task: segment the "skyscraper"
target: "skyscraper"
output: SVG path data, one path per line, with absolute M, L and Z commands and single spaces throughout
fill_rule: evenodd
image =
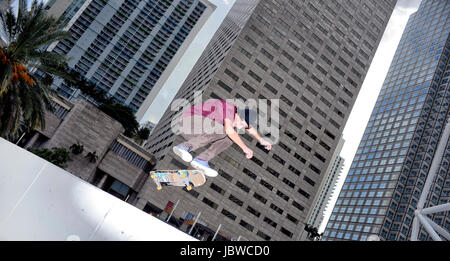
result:
M 383 240 L 408 240 L 411 233 L 411 226 L 417 202 L 421 194 L 426 177 L 449 112 L 449 91 L 448 78 L 450 74 L 449 60 L 450 2 L 445 0 L 423 0 L 417 12 L 410 16 L 373 111 L 334 209 L 324 235 L 324 240 L 366 240 L 371 235 L 377 235 Z M 447 144 L 447 150 L 441 164 L 438 177 L 434 184 L 425 207 L 448 202 L 450 181 L 448 168 L 450 149 Z M 443 213 L 433 216 L 434 221 L 450 230 L 449 216 Z M 426 239 L 426 233 L 421 233 L 421 239 Z
M 329 206 L 330 200 L 335 190 L 337 182 L 341 174 L 344 163 L 344 159 L 338 154 L 340 154 L 344 144 L 344 140 L 342 136 L 335 151 L 329 166 L 328 166 L 325 177 L 323 179 L 318 190 L 318 194 L 315 198 L 313 204 L 305 223 L 309 225 L 318 229 L 320 234 L 320 227 L 321 227 L 325 217 L 325 212 Z M 304 232 L 300 240 L 306 239 L 308 233 Z
M 169 74 L 199 30 L 216 7 L 209 2 L 198 0 L 152 0 L 148 1 L 136 0 L 105 1 L 100 0 L 67 0 L 63 1 L 50 1 L 47 6 L 49 14 L 56 16 L 64 14 L 68 22 L 68 29 L 72 34 L 72 38 L 49 47 L 56 52 L 70 57 L 69 66 L 79 71 L 100 88 L 112 95 L 120 102 L 130 107 L 136 112 L 140 107 L 155 85 L 165 74 Z M 68 88 L 61 79 L 57 79 L 53 85 L 66 97 L 78 96 L 79 92 Z
M 185 211 L 191 213 L 201 213 L 200 222 L 214 231 L 221 224 L 220 233 L 229 237 L 242 237 L 252 240 L 297 240 L 308 212 L 336 148 L 344 126 L 358 93 L 396 1 L 292 1 L 251 1 L 237 0 L 223 23 L 185 81 L 175 98 L 183 98 L 193 103 L 195 91 L 202 91 L 203 101 L 209 98 L 268 99 L 279 99 L 279 141 L 269 153 L 248 135 L 243 135 L 243 139 L 254 151 L 254 157 L 248 161 L 235 145 L 210 162 L 219 173 L 218 177 L 208 179 L 204 186 L 190 191 L 169 188 L 158 192 L 150 179 L 140 193 L 136 206 L 142 209 L 148 204 L 163 209 L 167 202 L 180 202 L 173 215 L 179 216 Z M 169 108 L 164 114 L 145 146 L 160 160 L 156 168 L 173 169 L 188 168 L 171 151 L 172 146 L 182 142 L 182 138 L 171 131 L 171 123 L 180 113 Z

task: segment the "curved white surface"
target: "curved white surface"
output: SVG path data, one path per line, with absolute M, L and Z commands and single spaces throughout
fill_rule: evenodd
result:
M 88 183 L 23 149 L 0 138 L 0 240 L 61 241 L 125 241 L 132 240 L 155 241 L 196 241 L 196 239 L 157 219 Z

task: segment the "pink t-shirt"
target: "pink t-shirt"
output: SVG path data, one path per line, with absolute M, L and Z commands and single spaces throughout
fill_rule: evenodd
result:
M 224 125 L 224 119 L 228 119 L 234 122 L 235 116 L 235 105 L 224 100 L 211 99 L 201 104 L 195 105 L 186 110 L 183 114 L 181 118 L 197 115 L 209 118 Z

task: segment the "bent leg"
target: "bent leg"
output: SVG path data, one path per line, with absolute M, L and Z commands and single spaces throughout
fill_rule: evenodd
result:
M 182 119 L 180 128 L 181 134 L 186 141 L 178 145 L 183 146 L 187 148 L 191 151 L 194 151 L 211 143 L 227 136 L 224 134 L 223 125 L 213 124 L 210 119 L 199 116 L 190 116 Z
M 217 140 L 211 144 L 211 145 L 208 149 L 204 151 L 199 155 L 198 154 L 197 158 L 202 160 L 209 161 L 231 146 L 234 142 L 227 136 L 226 136 L 221 139 Z

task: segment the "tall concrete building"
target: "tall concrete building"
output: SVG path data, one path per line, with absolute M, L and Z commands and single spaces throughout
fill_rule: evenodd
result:
M 423 0 L 417 12 L 411 15 L 401 39 L 375 106 L 332 214 L 324 235 L 324 240 L 366 240 L 371 235 L 376 235 L 383 240 L 409 240 L 414 213 L 432 160 L 449 112 L 449 89 L 448 78 L 450 74 L 449 60 L 450 2 L 445 0 Z M 450 148 L 447 142 L 447 148 L 438 173 L 425 207 L 448 202 L 450 194 L 449 162 Z M 438 224 L 450 230 L 450 220 L 447 212 L 431 217 Z M 427 234 L 422 232 L 419 239 L 427 239 Z
M 345 141 L 341 136 L 341 138 L 332 157 L 330 164 L 325 172 L 326 174 L 321 183 L 316 197 L 313 202 L 312 207 L 305 222 L 305 223 L 318 229 L 320 234 L 321 227 L 325 217 L 325 213 L 330 206 L 329 206 L 331 198 L 336 188 L 336 184 L 341 174 L 344 163 L 344 159 L 340 155 Z M 300 238 L 302 240 L 307 240 L 307 232 L 305 231 Z
M 51 50 L 70 58 L 69 66 L 81 72 L 85 77 L 110 94 L 118 101 L 128 106 L 137 112 L 158 81 L 165 81 L 191 42 L 216 7 L 206 0 L 176 0 L 172 1 L 162 0 L 124 0 L 114 1 L 92 0 L 68 0 L 58 1 L 50 0 L 47 5 L 48 14 L 57 17 L 64 15 L 68 22 L 68 29 L 72 34 L 72 38 L 50 46 Z M 77 98 L 81 92 L 69 88 L 61 79 L 57 79 L 53 85 L 64 96 L 70 98 Z
M 221 225 L 219 233 L 226 237 L 253 240 L 297 240 L 339 140 L 343 129 L 393 9 L 396 1 L 355 0 L 349 1 L 280 1 L 251 1 L 237 0 L 223 23 L 185 81 L 175 98 L 183 98 L 193 102 L 195 92 L 202 91 L 202 99 L 214 98 L 263 99 L 276 99 L 279 103 L 279 141 L 269 153 L 248 135 L 243 135 L 243 139 L 254 152 L 254 157 L 249 161 L 235 145 L 210 162 L 219 173 L 218 177 L 208 179 L 205 185 L 190 191 L 173 188 L 157 191 L 152 181 L 148 181 L 138 196 L 137 207 L 143 209 L 161 209 L 170 201 L 179 203 L 173 214 L 178 217 L 184 212 L 196 214 L 200 213 L 199 222 L 214 231 Z M 182 138 L 171 131 L 172 120 L 179 116 L 179 111 L 173 111 L 169 108 L 164 114 L 145 146 L 159 159 L 156 168 L 182 169 L 188 167 L 171 152 L 172 146 L 182 142 Z

